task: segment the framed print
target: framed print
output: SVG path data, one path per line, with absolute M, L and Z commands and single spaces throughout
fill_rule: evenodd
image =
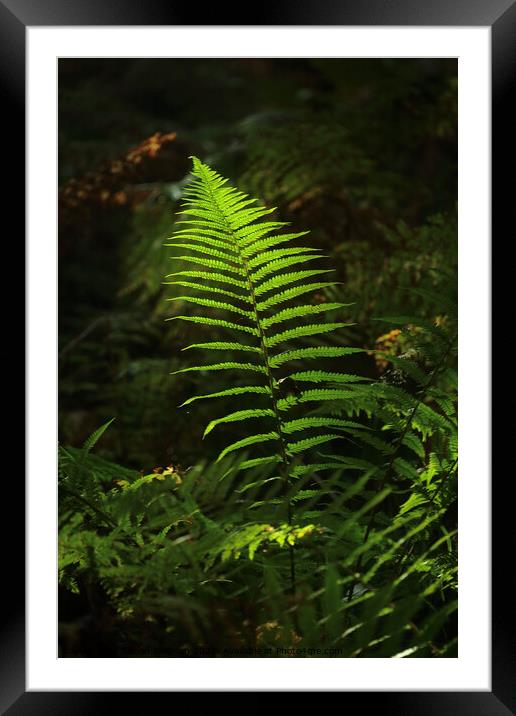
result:
M 509 501 L 510 484 L 500 488 L 491 480 L 491 234 L 501 233 L 510 187 L 501 178 L 511 163 L 509 93 L 514 84 L 515 6 L 507 0 L 476 6 L 372 1 L 365 9 L 351 3 L 280 3 L 245 18 L 208 10 L 200 24 L 189 9 L 127 1 L 115 6 L 0 0 L 7 177 L 26 171 L 26 209 L 19 190 L 11 189 L 8 211 L 26 217 L 27 349 L 27 461 L 25 491 L 18 476 L 9 477 L 9 511 L 17 524 L 26 523 L 25 559 L 20 536 L 7 540 L 10 609 L 4 613 L 0 675 L 3 713 L 95 713 L 116 698 L 170 697 L 169 692 L 335 691 L 401 714 L 509 714 L 516 710 L 509 608 L 505 609 L 508 522 L 491 509 Z

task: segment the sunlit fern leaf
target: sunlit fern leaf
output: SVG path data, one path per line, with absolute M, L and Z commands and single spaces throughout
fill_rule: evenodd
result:
M 228 397 L 250 393 L 259 394 L 272 395 L 269 386 L 242 386 L 240 387 L 235 387 L 223 390 L 208 394 L 195 396 L 192 397 L 183 402 L 180 407 L 190 404 L 195 401 L 205 399 L 210 399 L 220 397 Z
M 287 362 L 298 360 L 329 358 L 340 357 L 364 351 L 363 349 L 342 347 L 331 347 L 321 346 L 319 347 L 311 347 L 288 351 L 273 356 L 270 360 L 272 367 L 277 367 Z
M 285 234 L 281 234 L 263 239 L 254 240 L 252 243 L 247 245 L 242 248 L 241 252 L 244 257 L 251 257 L 257 254 L 261 254 L 262 250 L 269 250 L 274 247 L 284 244 L 309 233 L 307 230 L 303 232 Z
M 369 379 L 352 374 L 338 373 L 323 371 L 304 371 L 294 373 L 289 376 L 293 380 L 301 382 L 322 383 L 326 382 L 335 383 L 353 383 L 366 381 Z
M 292 468 L 289 474 L 294 477 L 300 477 L 304 475 L 322 471 L 335 470 L 341 468 L 342 464 L 338 462 L 329 462 L 325 463 L 318 463 L 303 465 L 299 465 Z
M 274 231 L 288 225 L 288 222 L 268 222 L 243 228 L 242 228 L 235 232 L 235 234 L 238 240 L 239 247 L 249 247 L 260 239 L 273 231 Z M 243 254 L 243 249 L 241 249 L 241 253 Z
M 355 430 L 359 429 L 363 430 L 367 430 L 367 427 L 355 422 L 331 417 L 306 417 L 292 420 L 283 423 L 282 428 L 284 433 L 289 434 L 305 430 L 311 428 L 328 427 L 332 427 L 351 430 Z
M 272 431 L 268 433 L 264 433 L 247 437 L 233 443 L 222 450 L 217 459 L 218 462 L 231 452 L 249 447 L 251 445 L 260 444 L 269 441 L 279 439 L 279 433 Z
M 287 452 L 292 455 L 301 453 L 311 448 L 337 439 L 341 439 L 343 436 L 336 434 L 326 434 L 322 435 L 319 435 L 292 443 L 287 443 Z
M 294 242 L 308 232 L 280 233 L 286 222 L 264 220 L 274 209 L 260 206 L 256 200 L 230 186 L 226 179 L 194 157 L 191 183 L 186 188 L 179 229 L 167 242 L 168 246 L 181 250 L 190 249 L 189 255 L 171 256 L 174 262 L 182 262 L 177 271 L 165 277 L 168 285 L 192 289 L 192 295 L 176 295 L 170 301 L 195 305 L 195 314 L 173 315 L 169 320 L 182 320 L 210 327 L 218 327 L 228 333 L 247 333 L 251 338 L 243 344 L 240 336 L 193 343 L 184 349 L 233 351 L 254 354 L 256 361 L 244 363 L 228 360 L 218 363 L 181 368 L 174 373 L 217 371 L 254 372 L 263 375 L 263 385 L 236 387 L 192 397 L 182 404 L 187 405 L 199 399 L 241 396 L 244 403 L 241 408 L 209 422 L 203 435 L 208 436 L 219 424 L 263 424 L 265 432 L 257 432 L 232 443 L 221 450 L 218 461 L 230 453 L 250 448 L 259 450 L 257 457 L 250 457 L 242 469 L 280 460 L 282 473 L 287 479 L 290 460 L 328 441 L 342 438 L 345 431 L 353 428 L 352 423 L 324 418 L 284 424 L 282 412 L 287 409 L 277 368 L 290 361 L 342 358 L 363 349 L 338 346 L 306 346 L 306 339 L 333 333 L 351 324 L 340 321 L 315 323 L 316 316 L 346 308 L 349 304 L 327 302 L 295 304 L 294 299 L 337 285 L 329 281 L 309 282 L 310 278 L 330 273 L 332 269 L 319 264 L 325 257 L 317 250 Z M 326 385 L 358 382 L 352 375 L 319 371 L 297 372 L 298 380 Z M 327 394 L 322 387 L 318 390 L 301 393 L 295 403 L 345 399 L 349 393 L 333 389 Z M 289 444 L 288 435 L 299 430 L 313 432 L 307 437 Z M 294 341 L 302 346 L 297 349 L 276 353 L 279 347 Z M 274 325 L 289 321 L 289 326 L 282 331 L 271 330 Z M 265 446 L 271 453 L 270 444 L 275 442 L 274 455 L 259 455 Z M 334 436 L 323 432 L 328 426 L 339 430 Z M 183 264 L 193 263 L 192 269 L 183 269 Z M 287 304 L 279 312 L 274 308 L 280 304 Z M 253 404 L 253 395 L 262 400 Z
M 248 409 L 246 410 L 240 410 L 211 421 L 205 429 L 203 437 L 210 433 L 216 426 L 223 423 L 238 422 L 253 418 L 275 417 L 275 412 L 271 409 Z
M 214 294 L 227 296 L 247 303 L 251 303 L 250 297 L 243 295 L 217 287 L 212 287 L 197 283 L 186 281 L 164 281 L 163 285 L 176 285 L 197 290 L 203 292 L 208 292 Z
M 181 301 L 191 303 L 216 309 L 238 314 L 250 319 L 251 319 L 255 316 L 252 312 L 233 305 L 226 302 L 222 302 L 210 299 L 196 297 L 183 296 L 179 296 L 167 300 L 172 301 Z
M 246 460 L 238 464 L 238 470 L 243 470 L 252 469 L 256 467 L 268 464 L 273 464 L 277 463 L 281 461 L 281 457 L 278 455 L 274 455 L 270 456 L 267 456 Z
M 323 323 L 321 324 L 310 324 L 297 327 L 266 337 L 265 342 L 268 347 L 272 347 L 282 343 L 290 342 L 295 339 L 332 332 L 339 328 L 345 327 L 351 325 L 346 323 Z
M 254 270 L 256 269 L 264 264 L 274 263 L 280 259 L 284 259 L 288 257 L 298 256 L 305 252 L 309 253 L 317 251 L 316 249 L 312 249 L 305 247 L 298 247 L 296 248 L 288 248 L 262 251 L 247 261 L 248 266 L 252 269 L 253 276 L 256 281 L 260 280 L 258 276 L 259 272 Z M 272 269 L 277 271 L 277 268 Z
M 335 310 L 351 305 L 352 304 L 332 303 L 323 303 L 316 305 L 302 305 L 288 308 L 280 311 L 276 314 L 262 320 L 262 327 L 267 330 L 273 325 L 278 323 L 297 318 L 302 318 L 318 314 Z
M 184 351 L 192 349 L 213 350 L 235 351 L 254 352 L 260 352 L 258 347 L 232 342 L 228 342 L 214 341 L 212 342 L 208 342 L 196 344 L 192 344 L 182 349 Z
M 328 282 L 318 282 L 305 284 L 288 289 L 275 294 L 262 301 L 256 301 L 256 307 L 259 312 L 264 312 L 277 305 L 306 294 L 337 285 L 336 283 Z
M 237 255 L 228 251 L 218 249 L 191 242 L 190 244 L 180 243 L 169 243 L 164 245 L 170 247 L 186 249 L 209 256 L 229 261 L 237 261 L 238 259 Z
M 237 256 L 237 254 L 233 247 L 225 240 L 218 239 L 204 235 L 202 236 L 191 233 L 187 233 L 177 232 L 176 237 L 180 239 L 180 242 L 169 242 L 164 244 L 165 246 L 170 247 L 179 246 L 185 248 L 191 248 L 195 250 L 196 244 L 206 245 L 207 246 L 220 249 L 227 254 L 232 254 L 233 256 Z M 188 241 L 188 244 L 179 243 L 184 241 Z
M 254 289 L 255 296 L 258 296 L 271 291 L 310 277 L 330 273 L 333 271 L 332 269 L 306 270 L 294 272 L 282 273 L 280 268 L 278 269 L 279 273 L 271 278 L 258 284 Z M 306 258 L 309 259 L 314 259 L 313 255 Z
M 212 268 L 216 271 L 226 271 L 241 276 L 245 275 L 244 274 L 243 270 L 229 262 L 219 261 L 221 260 L 208 259 L 195 256 L 186 256 L 182 255 L 178 256 L 169 257 L 173 260 L 178 261 L 183 261 L 200 265 L 199 266 Z
M 203 316 L 173 316 L 164 320 L 182 320 L 200 324 L 201 325 L 218 326 L 227 329 L 249 333 L 254 335 L 258 335 L 258 329 L 253 326 L 249 326 L 241 325 L 227 321 L 228 320 L 214 318 Z
M 287 276 L 291 282 L 298 279 L 295 273 L 290 272 L 279 275 L 279 272 L 286 268 L 314 261 L 325 257 L 320 254 L 309 253 L 282 258 L 267 263 L 256 270 L 250 269 L 250 274 L 256 287 L 256 293 L 259 294 L 284 284 Z M 273 274 L 273 278 L 268 278 Z M 267 278 L 267 281 L 263 280 Z
M 225 363 L 214 364 L 199 366 L 191 366 L 174 371 L 172 374 L 176 374 L 194 371 L 209 371 L 234 370 L 249 371 L 262 373 L 266 373 L 266 370 L 263 366 L 249 363 L 223 362 Z
M 247 289 L 247 284 L 243 281 L 237 280 L 236 278 L 215 272 L 208 273 L 208 272 L 186 270 L 167 274 L 166 278 L 177 276 L 184 276 L 192 278 L 197 278 L 204 281 L 205 280 L 232 285 L 243 289 Z
M 279 410 L 289 410 L 295 405 L 311 402 L 317 402 L 341 400 L 346 400 L 355 396 L 354 392 L 350 390 L 326 389 L 313 389 L 315 390 L 304 391 L 296 396 L 290 396 L 277 402 L 277 406 Z

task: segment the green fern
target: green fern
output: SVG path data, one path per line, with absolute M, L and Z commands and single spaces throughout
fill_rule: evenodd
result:
M 345 369 L 347 357 L 363 350 L 345 345 L 346 305 L 336 296 L 326 303 L 309 302 L 309 293 L 334 286 L 329 282 L 313 282 L 310 277 L 325 270 L 319 253 L 295 243 L 301 234 L 281 233 L 284 223 L 264 220 L 267 211 L 236 190 L 206 166 L 195 160 L 193 181 L 187 191 L 185 225 L 169 243 L 178 247 L 177 271 L 165 282 L 178 290 L 169 305 L 179 312 L 169 317 L 209 331 L 208 339 L 193 337 L 183 349 L 193 365 L 177 366 L 178 375 L 199 373 L 204 388 L 181 403 L 187 407 L 200 401 L 229 406 L 207 417 L 203 436 L 218 448 L 218 459 L 198 462 L 186 471 L 178 467 L 137 472 L 116 466 L 91 453 L 109 423 L 96 430 L 81 449 L 59 448 L 60 525 L 59 564 L 61 586 L 87 596 L 94 584 L 106 596 L 125 632 L 139 633 L 155 622 L 164 646 L 152 653 L 169 653 L 179 645 L 214 644 L 217 655 L 226 656 L 236 634 L 240 645 L 256 644 L 289 650 L 293 644 L 323 656 L 396 658 L 456 655 L 453 618 L 456 607 L 456 532 L 450 508 L 456 499 L 457 437 L 454 303 L 446 301 L 446 316 L 440 309 L 438 325 L 413 315 L 388 318 L 390 324 L 403 326 L 403 355 L 385 355 L 393 367 L 378 380 L 367 380 Z M 195 268 L 189 271 L 185 248 L 192 250 Z M 285 592 L 289 579 L 296 597 Z M 225 385 L 213 384 L 219 374 Z M 229 627 L 220 633 L 221 619 Z
M 395 518 L 381 522 L 365 543 L 360 536 L 365 520 L 394 493 L 388 488 L 377 494 L 369 489 L 376 475 L 369 469 L 343 489 L 342 474 L 353 461 L 342 458 L 341 463 L 298 466 L 297 491 L 291 501 L 297 505 L 298 519 L 291 525 L 277 519 L 276 477 L 259 458 L 248 460 L 251 477 L 245 486 L 236 486 L 240 459 L 234 455 L 211 465 L 202 462 L 185 472 L 172 470 L 144 475 L 113 465 L 89 453 L 83 462 L 88 482 L 97 486 L 99 494 L 85 510 L 85 483 L 77 478 L 75 467 L 83 450 L 60 449 L 60 485 L 67 481 L 82 494 L 63 494 L 60 506 L 59 574 L 61 585 L 74 592 L 83 592 L 85 582 L 98 581 L 128 633 L 142 620 L 148 629 L 149 614 L 167 623 L 166 650 L 176 643 L 176 637 L 186 620 L 186 644 L 196 645 L 204 629 L 216 629 L 222 614 L 231 615 L 239 629 L 237 605 L 241 599 L 254 603 L 253 629 L 260 643 L 290 649 L 293 637 L 300 648 L 329 649 L 319 655 L 349 657 L 454 656 L 456 644 L 441 629 L 452 620 L 456 606 L 456 559 L 453 548 L 454 532 L 445 530 L 441 519 L 444 511 L 435 496 L 416 493 L 403 500 Z M 294 606 L 284 592 L 285 554 L 294 548 L 298 555 L 299 589 Z M 333 470 L 319 490 L 305 489 L 303 485 L 318 470 Z M 214 644 L 220 656 L 232 640 L 209 631 L 208 646 Z M 430 460 L 426 482 L 440 467 L 436 457 Z M 361 426 L 351 420 L 339 427 L 358 431 Z M 357 582 L 357 560 L 361 557 L 364 565 Z M 359 508 L 358 498 L 366 500 Z
M 306 345 L 304 340 L 336 331 L 349 325 L 342 321 L 316 323 L 314 319 L 330 311 L 339 315 L 348 304 L 335 302 L 327 304 L 292 304 L 292 300 L 333 283 L 307 283 L 307 279 L 330 272 L 325 268 L 306 269 L 306 265 L 324 258 L 320 253 L 306 246 L 300 247 L 292 243 L 308 232 L 276 233 L 286 225 L 282 222 L 262 220 L 274 210 L 258 206 L 256 200 L 229 186 L 227 180 L 194 157 L 193 162 L 193 180 L 186 190 L 182 213 L 184 218 L 177 223 L 188 228 L 180 228 L 166 245 L 179 249 L 190 248 L 192 255 L 173 255 L 174 262 L 188 262 L 202 266 L 202 271 L 177 271 L 166 278 L 189 275 L 189 282 L 171 280 L 166 283 L 185 285 L 203 295 L 177 296 L 169 300 L 186 302 L 211 310 L 207 315 L 176 315 L 170 318 L 218 326 L 233 336 L 227 340 L 193 344 L 182 349 L 245 351 L 256 355 L 253 362 L 225 362 L 181 368 L 177 373 L 195 371 L 221 371 L 250 372 L 262 376 L 262 381 L 242 388 L 191 397 L 184 405 L 202 398 L 243 395 L 245 407 L 210 421 L 204 434 L 208 434 L 223 423 L 252 421 L 257 418 L 267 421 L 270 430 L 250 435 L 223 448 L 220 453 L 219 460 L 231 452 L 249 447 L 269 445 L 269 451 L 263 458 L 279 459 L 286 490 L 291 476 L 289 469 L 292 455 L 298 455 L 320 444 L 339 438 L 338 434 L 318 432 L 331 424 L 319 421 L 304 422 L 302 429 L 316 433 L 296 443 L 289 442 L 289 413 L 298 403 L 329 399 L 324 390 L 307 391 L 291 404 L 282 398 L 281 382 L 287 378 L 323 384 L 347 383 L 351 385 L 360 379 L 344 373 L 322 371 L 300 372 L 289 367 L 295 361 L 339 358 L 360 350 L 356 348 Z M 248 404 L 253 393 L 264 396 L 268 404 Z M 345 398 L 350 392 L 331 390 L 331 398 Z M 243 343 L 243 337 L 235 333 L 245 332 L 254 337 L 254 343 Z M 277 311 L 276 306 L 289 302 L 288 306 Z M 288 325 L 280 331 L 276 327 L 279 323 Z M 225 312 L 232 315 L 231 321 L 223 317 Z M 275 248 L 290 243 L 288 248 Z

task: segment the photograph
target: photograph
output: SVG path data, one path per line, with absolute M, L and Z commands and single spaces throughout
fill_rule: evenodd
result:
M 512 282 L 492 277 L 494 248 L 511 233 L 514 64 L 516 0 L 471 3 L 323 0 L 204 11 L 158 0 L 97 3 L 0 0 L 0 83 L 6 126 L 3 157 L 8 186 L 6 212 L 20 218 L 6 245 L 23 248 L 25 360 L 18 361 L 16 336 L 7 329 L 9 351 L 25 375 L 25 477 L 7 477 L 9 529 L 4 571 L 9 583 L 0 634 L 0 713 L 9 716 L 90 716 L 128 707 L 150 711 L 171 707 L 175 693 L 338 692 L 347 708 L 368 708 L 399 716 L 508 716 L 515 713 L 513 611 L 506 567 L 512 523 L 499 508 L 513 504 L 513 484 L 493 461 L 508 454 L 510 420 L 493 430 L 492 385 L 508 373 L 496 368 L 492 339 L 497 295 Z
M 458 659 L 458 510 L 458 364 L 458 113 L 459 63 L 457 57 L 60 57 L 57 62 L 58 520 L 58 658 Z

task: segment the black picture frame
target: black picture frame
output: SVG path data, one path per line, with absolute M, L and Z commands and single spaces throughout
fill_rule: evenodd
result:
M 514 0 L 434 0 L 428 3 L 421 0 L 279 0 L 237 10 L 231 5 L 211 5 L 202 8 L 203 23 L 197 23 L 199 11 L 186 3 L 157 0 L 49 0 L 0 0 L 0 81 L 4 126 L 2 156 L 9 178 L 9 214 L 16 218 L 17 233 L 21 233 L 25 213 L 23 193 L 25 165 L 25 31 L 28 26 L 125 25 L 277 25 L 490 26 L 492 46 L 492 232 L 501 243 L 503 228 L 511 226 L 508 214 L 514 201 L 512 187 L 515 182 L 506 181 L 514 164 L 514 116 L 510 110 L 511 91 L 516 88 L 516 5 Z M 385 713 L 418 715 L 501 716 L 516 712 L 514 641 L 511 637 L 514 618 L 513 592 L 507 588 L 508 577 L 502 568 L 513 531 L 511 520 L 501 518 L 503 504 L 513 504 L 514 479 L 503 480 L 502 486 L 493 485 L 493 603 L 492 692 L 342 692 L 340 705 L 349 708 L 355 698 L 361 706 L 378 707 Z M 173 693 L 67 692 L 25 692 L 24 542 L 19 527 L 24 521 L 24 486 L 22 480 L 8 479 L 9 512 L 14 521 L 8 539 L 4 536 L 3 594 L 5 605 L 2 610 L 0 672 L 0 711 L 10 716 L 59 714 L 95 714 L 114 707 L 114 700 L 129 696 L 133 707 L 149 709 L 149 697 L 160 696 L 172 704 Z M 504 435 L 497 431 L 494 446 L 503 444 Z M 492 296 L 492 308 L 499 308 L 496 290 Z M 10 244 L 24 245 L 19 237 Z

